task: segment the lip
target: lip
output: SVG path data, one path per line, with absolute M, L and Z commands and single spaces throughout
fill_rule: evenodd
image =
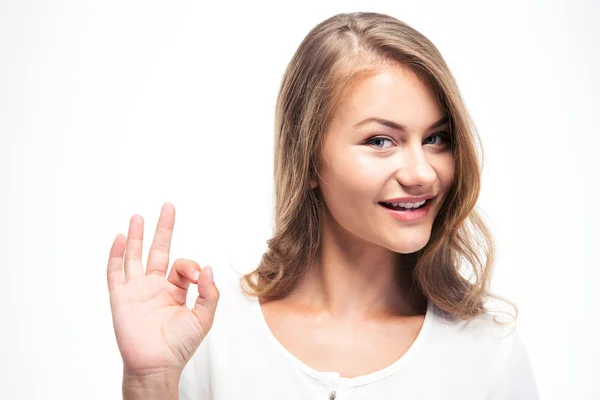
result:
M 388 208 L 381 204 L 377 204 L 381 207 L 390 215 L 395 218 L 404 221 L 413 221 L 418 220 L 424 218 L 428 214 L 431 207 L 432 201 L 428 200 L 423 207 L 413 211 L 393 210 Z
M 398 203 L 402 202 L 407 203 L 405 202 L 414 203 L 419 202 L 425 200 L 429 200 L 435 197 L 436 196 L 430 195 L 424 195 L 426 196 L 411 197 L 407 197 L 395 198 L 382 201 L 382 202 L 389 203 Z

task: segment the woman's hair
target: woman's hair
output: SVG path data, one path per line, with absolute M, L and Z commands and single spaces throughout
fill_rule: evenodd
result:
M 437 93 L 438 101 L 450 118 L 453 159 L 455 171 L 453 184 L 434 222 L 429 242 L 418 252 L 400 256 L 412 275 L 410 299 L 422 310 L 425 298 L 452 317 L 471 319 L 487 311 L 485 303 L 491 297 L 509 302 L 518 314 L 517 306 L 502 297 L 489 293 L 489 287 L 494 257 L 494 244 L 490 234 L 475 207 L 480 191 L 480 160 L 483 156 L 478 135 L 464 104 L 455 81 L 440 53 L 431 41 L 410 26 L 388 15 L 373 13 L 352 13 L 333 16 L 314 27 L 303 40 L 285 71 L 276 105 L 274 175 L 275 187 L 274 233 L 256 269 L 242 277 L 242 287 L 247 294 L 270 298 L 279 298 L 287 295 L 314 260 L 320 245 L 320 223 L 325 205 L 317 192 L 319 188 L 312 189 L 309 182 L 316 177 L 324 133 L 333 115 L 348 89 L 356 80 L 374 73 L 391 64 L 397 64 L 409 69 Z

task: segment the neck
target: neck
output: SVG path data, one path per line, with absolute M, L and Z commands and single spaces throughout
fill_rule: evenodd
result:
M 342 228 L 334 224 L 323 224 L 321 246 L 316 258 L 287 298 L 301 307 L 318 312 L 323 312 L 335 317 L 344 318 L 349 317 L 363 319 L 383 318 L 393 316 L 416 315 L 415 309 L 408 299 L 408 292 L 411 285 L 411 271 L 406 265 L 402 265 L 399 254 L 355 237 L 349 237 L 348 232 L 341 233 Z

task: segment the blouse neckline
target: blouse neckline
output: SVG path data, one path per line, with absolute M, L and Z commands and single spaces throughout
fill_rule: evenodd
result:
M 427 299 L 427 308 L 424 320 L 420 330 L 415 340 L 404 354 L 394 362 L 388 366 L 381 369 L 364 375 L 353 377 L 341 377 L 339 372 L 327 371 L 319 371 L 307 365 L 285 348 L 273 334 L 268 325 L 264 316 L 258 297 L 253 296 L 251 300 L 253 304 L 253 309 L 255 313 L 262 332 L 276 349 L 292 364 L 304 373 L 321 382 L 328 385 L 332 385 L 336 382 L 343 387 L 352 387 L 366 385 L 381 380 L 394 374 L 406 365 L 416 354 L 423 345 L 424 340 L 428 335 L 431 328 L 434 312 L 432 303 Z

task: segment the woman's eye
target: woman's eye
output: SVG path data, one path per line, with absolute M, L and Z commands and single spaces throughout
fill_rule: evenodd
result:
M 392 141 L 391 139 L 383 137 L 374 137 L 376 138 L 371 138 L 367 143 L 373 144 L 376 148 L 385 148 L 390 146 L 382 146 L 383 142 L 387 141 L 391 143 Z
M 425 140 L 426 144 L 441 145 L 447 143 L 449 140 L 449 136 L 445 133 L 438 133 L 430 136 Z M 433 139 L 431 138 L 435 139 L 431 142 L 427 143 L 428 140 Z M 435 138 L 440 138 L 436 142 Z

